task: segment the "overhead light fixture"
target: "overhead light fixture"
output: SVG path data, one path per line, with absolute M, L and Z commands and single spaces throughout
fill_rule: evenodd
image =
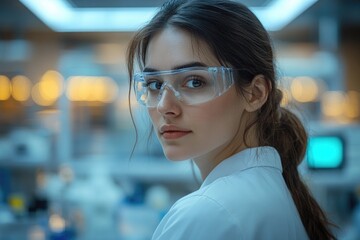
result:
M 48 26 L 55 31 L 60 32 L 102 32 L 125 31 L 135 31 L 151 19 L 159 9 L 155 7 L 141 7 L 119 8 L 75 8 L 71 6 L 67 0 L 19 0 Z M 267 30 L 272 31 L 277 31 L 281 29 L 289 23 L 318 0 L 274 0 L 265 7 L 253 7 L 251 9 L 264 25 Z
M 273 0 L 265 7 L 258 7 L 250 8 L 259 19 L 268 31 L 276 31 L 280 30 L 287 25 L 307 9 L 314 4 L 318 0 Z

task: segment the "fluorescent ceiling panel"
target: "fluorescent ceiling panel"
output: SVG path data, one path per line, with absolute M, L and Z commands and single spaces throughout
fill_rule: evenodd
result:
M 135 31 L 151 19 L 159 8 L 145 7 L 147 8 L 74 8 L 65 0 L 19 0 L 28 8 L 40 19 L 53 30 L 59 32 L 101 32 L 124 31 Z M 264 25 L 267 30 L 272 31 L 276 31 L 280 30 L 317 1 L 318 0 L 274 0 L 265 7 L 253 7 L 251 9 Z

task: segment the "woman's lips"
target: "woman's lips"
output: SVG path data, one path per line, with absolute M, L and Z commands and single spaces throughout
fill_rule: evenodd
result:
M 166 131 L 162 133 L 161 132 L 161 136 L 165 139 L 177 139 L 187 135 L 188 134 L 192 132 L 190 131 Z
M 192 132 L 193 131 L 191 131 L 187 129 L 181 128 L 174 125 L 163 125 L 162 127 L 161 125 L 160 132 L 161 136 L 165 139 L 177 139 L 187 135 Z

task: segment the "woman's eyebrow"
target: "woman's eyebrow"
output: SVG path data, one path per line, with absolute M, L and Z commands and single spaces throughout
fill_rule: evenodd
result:
M 205 67 L 209 66 L 201 62 L 191 62 L 189 63 L 188 63 L 176 66 L 171 69 L 172 70 L 176 70 L 185 68 L 194 67 Z M 160 71 L 160 70 L 153 68 L 149 67 L 145 67 L 143 71 L 144 72 L 153 72 Z

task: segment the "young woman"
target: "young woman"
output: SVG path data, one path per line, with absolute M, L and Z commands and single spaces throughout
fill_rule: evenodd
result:
M 318 240 L 335 239 L 329 229 L 328 220 L 301 180 L 297 168 L 304 156 L 307 142 L 307 135 L 302 124 L 296 116 L 279 105 L 282 95 L 277 87 L 271 43 L 268 34 L 257 18 L 248 8 L 234 1 L 220 0 L 167 1 L 154 18 L 135 35 L 130 44 L 128 55 L 128 65 L 131 82 L 139 102 L 147 107 L 153 126 L 167 158 L 176 161 L 192 159 L 200 170 L 203 180 L 200 189 L 177 201 L 163 219 L 153 235 L 153 239 L 169 240 L 192 239 L 209 240 L 213 239 L 278 240 L 314 239 Z M 134 74 L 134 68 L 137 63 L 142 72 Z

